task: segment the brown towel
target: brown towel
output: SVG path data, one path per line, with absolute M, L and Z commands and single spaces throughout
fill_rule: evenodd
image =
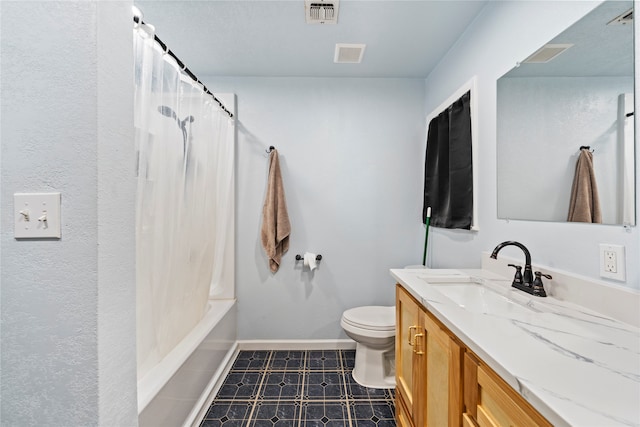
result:
M 273 149 L 270 155 L 269 173 L 267 189 L 263 209 L 263 219 L 261 233 L 262 245 L 269 259 L 270 268 L 273 273 L 277 272 L 282 256 L 289 248 L 289 239 L 291 228 L 288 215 L 277 150 Z
M 576 166 L 575 174 L 571 192 L 569 212 L 567 221 L 572 222 L 579 222 L 600 223 L 602 222 L 600 205 L 597 186 L 593 166 L 593 154 L 587 149 L 581 149 Z

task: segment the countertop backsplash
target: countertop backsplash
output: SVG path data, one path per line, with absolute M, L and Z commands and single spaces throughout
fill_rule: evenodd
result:
M 541 265 L 533 263 L 533 270 L 549 274 L 554 278 L 543 280 L 546 293 L 560 300 L 569 302 L 579 305 L 636 327 L 640 327 L 640 292 L 603 281 L 599 281 Z M 497 260 L 491 259 L 488 252 L 482 252 L 482 268 L 510 279 L 514 276 L 514 269 L 506 265 L 513 263 L 521 265 L 523 260 L 500 255 Z

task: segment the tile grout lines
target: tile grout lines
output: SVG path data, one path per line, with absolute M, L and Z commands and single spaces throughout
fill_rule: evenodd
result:
M 251 411 L 248 416 L 246 426 L 244 427 L 249 427 L 251 421 L 253 417 L 253 415 L 256 410 L 257 402 L 260 395 L 260 390 L 261 392 L 266 376 L 267 375 L 261 375 L 260 383 L 256 392 L 255 398 L 253 399 L 251 407 Z M 266 373 L 266 368 L 269 364 L 273 356 L 273 352 L 270 353 L 265 364 L 265 371 Z
M 393 391 L 370 389 L 360 386 L 352 379 L 351 372 L 355 356 L 354 350 L 318 350 L 296 351 L 275 350 L 271 351 L 240 351 L 200 427 L 394 427 Z
M 349 427 L 353 427 L 353 423 L 351 415 L 351 411 L 349 405 L 349 391 L 347 387 L 347 384 L 345 375 L 347 375 L 344 369 L 344 367 L 346 364 L 343 358 L 343 353 L 338 351 L 338 356 L 340 360 L 340 369 L 344 379 L 345 379 L 344 384 L 343 384 L 346 403 Z
M 301 402 L 299 414 L 298 413 L 297 426 L 300 427 L 302 424 L 302 402 L 304 394 L 305 381 L 306 377 L 305 375 L 302 375 L 302 379 L 300 389 L 302 390 L 301 395 Z M 302 371 L 305 372 L 307 365 L 307 360 L 308 360 L 306 351 L 305 351 L 301 354 L 303 354 L 303 366 Z

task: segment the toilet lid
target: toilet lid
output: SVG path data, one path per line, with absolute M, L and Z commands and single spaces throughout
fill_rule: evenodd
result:
M 343 314 L 343 320 L 348 323 L 360 328 L 374 330 L 382 330 L 386 331 L 395 329 L 395 306 L 364 306 L 346 310 Z

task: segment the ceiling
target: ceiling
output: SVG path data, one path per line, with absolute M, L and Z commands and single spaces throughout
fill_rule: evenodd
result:
M 340 0 L 337 24 L 306 24 L 304 0 L 200 0 L 164 1 L 135 1 L 142 11 L 144 21 L 155 26 L 157 35 L 197 76 L 338 77 L 378 77 L 425 78 L 464 32 L 488 1 L 414 0 Z M 334 64 L 335 43 L 366 43 L 362 64 Z

